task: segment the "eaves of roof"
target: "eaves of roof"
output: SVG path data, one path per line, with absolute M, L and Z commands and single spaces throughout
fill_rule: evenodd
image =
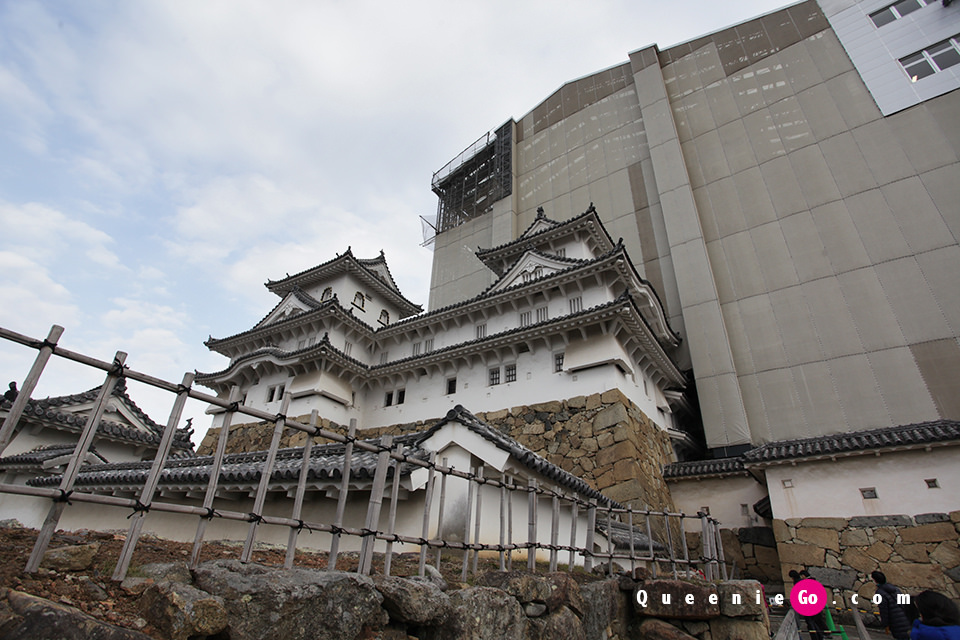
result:
M 680 462 L 663 465 L 663 477 L 667 480 L 687 478 L 717 477 L 735 475 L 744 475 L 748 473 L 744 466 L 742 458 L 725 458 L 695 461 Z
M 353 255 L 352 250 L 348 247 L 347 251 L 328 261 L 278 281 L 268 281 L 265 285 L 270 291 L 282 296 L 297 286 L 314 281 L 318 277 L 322 276 L 324 271 L 331 272 L 348 271 L 350 265 L 356 266 L 356 272 L 362 276 L 370 284 L 391 299 L 400 307 L 411 314 L 422 312 L 422 307 L 412 302 L 402 295 L 391 273 L 382 250 L 379 257 L 371 259 L 360 259 Z M 388 282 L 370 267 L 374 265 L 382 265 L 387 273 Z

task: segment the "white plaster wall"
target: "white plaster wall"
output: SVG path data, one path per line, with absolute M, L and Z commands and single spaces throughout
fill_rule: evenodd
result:
M 678 509 L 685 514 L 694 515 L 704 507 L 709 507 L 710 516 L 719 521 L 724 528 L 737 528 L 755 526 L 763 526 L 764 522 L 753 511 L 753 504 L 767 495 L 764 485 L 749 476 L 731 476 L 722 478 L 688 479 L 669 481 L 670 493 Z M 699 520 L 686 520 L 685 525 L 688 531 L 701 531 Z M 743 516 L 742 505 L 747 505 L 748 514 Z
M 956 490 L 960 483 L 960 446 L 934 448 L 929 451 L 907 451 L 843 458 L 836 461 L 820 461 L 770 467 L 765 470 L 774 518 L 781 519 L 800 517 L 843 517 L 897 514 L 912 515 L 935 512 L 947 512 L 960 509 L 960 499 Z M 878 499 L 863 499 L 860 488 L 876 487 Z M 936 478 L 941 488 L 928 489 L 925 480 Z M 784 488 L 784 480 L 789 480 L 793 488 Z

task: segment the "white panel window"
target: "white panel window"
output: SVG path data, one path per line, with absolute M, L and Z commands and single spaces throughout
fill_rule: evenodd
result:
M 540 307 L 536 309 L 536 320 L 538 323 L 543 322 L 549 319 L 548 308 L 544 306 L 545 307 Z
M 424 342 L 424 353 L 429 353 L 433 351 L 434 347 L 434 340 L 431 336 L 431 338 L 427 338 Z
M 353 346 L 351 342 L 347 341 L 344 346 L 344 353 L 346 356 L 350 356 L 352 351 Z
M 582 298 L 579 296 L 569 299 L 569 308 L 571 314 L 576 313 L 582 311 Z
M 923 50 L 900 59 L 899 61 L 904 70 L 913 82 L 960 64 L 960 34 L 951 38 L 930 46 Z
M 486 333 L 487 325 L 484 323 L 476 326 L 476 338 L 481 339 L 486 337 Z
M 418 342 L 412 345 L 412 356 L 416 356 L 420 355 L 422 347 L 422 343 Z
M 520 313 L 520 326 L 523 327 L 531 325 L 531 311 L 525 311 Z

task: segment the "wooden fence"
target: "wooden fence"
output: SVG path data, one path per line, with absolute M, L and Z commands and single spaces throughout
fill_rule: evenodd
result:
M 357 572 L 370 574 L 376 540 L 385 542 L 384 573 L 390 575 L 394 543 L 419 546 L 419 575 L 424 575 L 428 559 L 438 568 L 443 550 L 462 550 L 462 577 L 465 581 L 469 570 L 476 572 L 480 552 L 498 556 L 500 570 L 511 570 L 515 554 L 525 555 L 527 570 L 536 571 L 536 551 L 548 551 L 550 572 L 565 557 L 568 571 L 581 562 L 588 571 L 597 563 L 606 563 L 606 571 L 612 575 L 615 564 L 635 568 L 639 563 L 677 575 L 700 571 L 709 580 L 727 579 L 718 522 L 708 516 L 634 509 L 541 487 L 534 478 L 521 485 L 511 479 L 486 477 L 483 466 L 464 472 L 437 461 L 435 452 L 426 459 L 405 454 L 403 446 L 384 435 L 376 444 L 356 438 L 356 420 L 352 420 L 346 436 L 319 428 L 316 410 L 305 425 L 286 416 L 291 396 L 285 393 L 279 414 L 271 414 L 239 404 L 240 390 L 234 386 L 227 401 L 192 388 L 194 374 L 186 373 L 179 385 L 129 369 L 124 363 L 128 354 L 118 351 L 111 363 L 67 350 L 57 344 L 64 328 L 55 325 L 43 341 L 0 328 L 0 337 L 38 350 L 38 355 L 0 429 L 0 456 L 12 439 L 15 428 L 51 354 L 106 372 L 106 377 L 57 488 L 0 483 L 0 492 L 51 499 L 51 505 L 26 566 L 26 572 L 36 572 L 64 511 L 70 502 L 101 504 L 131 510 L 129 529 L 112 578 L 119 581 L 125 577 L 149 511 L 166 512 L 196 518 L 196 529 L 190 563 L 193 568 L 198 564 L 208 523 L 215 517 L 250 523 L 239 560 L 250 562 L 259 526 L 272 525 L 290 529 L 284 567 L 292 568 L 299 533 L 304 529 L 331 533 L 328 569 L 336 567 L 342 535 L 362 538 Z M 122 376 L 172 393 L 176 396 L 147 478 L 135 499 L 78 491 L 74 486 L 113 389 Z M 158 484 L 188 397 L 226 410 L 213 458 L 202 507 L 155 500 Z M 252 512 L 213 509 L 231 424 L 237 413 L 274 424 L 273 437 L 262 468 Z M 340 489 L 334 522 L 314 522 L 301 519 L 313 439 L 319 437 L 345 445 Z M 282 433 L 288 427 L 307 433 L 291 516 L 287 517 L 264 515 L 263 510 Z M 401 463 L 427 469 L 422 528 L 418 537 L 395 532 Z M 351 467 L 354 449 L 378 454 L 364 527 L 345 526 L 344 514 L 350 489 Z M 444 525 L 447 479 L 453 477 L 469 480 L 464 530 L 451 532 Z M 480 542 L 480 524 L 484 514 L 481 486 L 499 488 L 499 538 L 497 543 Z M 514 540 L 513 503 L 525 493 L 528 505 L 527 534 L 522 541 Z M 701 555 L 691 559 L 686 542 L 686 520 L 700 519 L 703 547 Z M 393 467 L 387 530 L 378 530 L 389 468 Z M 545 526 L 538 522 L 539 500 L 550 502 L 551 521 Z M 578 535 L 582 514 L 586 519 L 585 546 L 577 546 Z M 560 513 L 570 513 L 570 532 L 560 531 Z M 433 501 L 438 500 L 435 536 L 430 538 Z M 606 550 L 596 536 L 597 528 L 605 532 Z M 616 535 L 628 542 L 615 546 Z M 569 544 L 561 544 L 561 537 L 569 535 Z

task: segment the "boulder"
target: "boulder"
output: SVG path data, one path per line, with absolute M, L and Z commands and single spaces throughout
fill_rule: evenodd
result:
M 151 563 L 137 567 L 133 572 L 139 577 L 149 578 L 154 580 L 154 582 L 176 582 L 186 584 L 190 584 L 194 581 L 187 563 L 182 562 L 160 563 Z
M 177 582 L 165 581 L 154 583 L 144 592 L 140 600 L 141 614 L 169 640 L 187 640 L 192 637 L 218 634 L 227 628 L 228 616 L 223 599 L 191 586 Z
M 380 628 L 388 622 L 388 615 L 382 608 L 383 597 L 375 587 L 372 579 L 360 575 L 295 568 L 283 571 L 251 563 L 244 564 L 236 560 L 214 560 L 200 565 L 195 571 L 195 583 L 198 588 L 223 598 L 230 618 L 229 633 L 231 640 L 252 640 L 256 638 L 275 637 L 287 640 L 304 640 L 320 637 L 331 640 L 353 640 L 365 628 Z
M 618 636 L 625 637 L 629 622 L 631 606 L 629 602 L 634 593 L 625 593 L 620 590 L 618 580 L 614 579 L 600 581 L 581 585 L 581 595 L 583 599 L 585 608 L 582 624 L 585 635 L 588 639 L 601 638 L 612 638 Z
M 710 632 L 713 640 L 769 640 L 769 625 L 762 622 L 743 619 L 721 617 L 710 620 Z
M 579 585 L 567 572 L 556 572 L 545 575 L 550 589 L 550 594 L 545 603 L 551 612 L 555 611 L 564 606 L 572 610 L 577 616 L 582 618 L 584 614 L 584 604 Z
M 528 622 L 523 610 L 515 598 L 497 589 L 479 586 L 471 587 L 454 592 L 450 597 L 452 608 L 452 613 L 441 626 L 421 628 L 421 636 L 426 640 L 525 640 L 527 634 Z
M 808 570 L 811 577 L 827 587 L 846 589 L 852 589 L 857 579 L 858 573 L 854 570 L 841 570 L 818 567 L 810 567 Z
M 766 605 L 763 601 L 761 584 L 752 580 L 732 580 L 719 583 L 717 589 L 720 601 L 720 613 L 725 616 L 732 617 L 763 615 L 766 609 Z M 757 600 L 757 594 L 761 594 L 759 604 Z
M 48 550 L 44 555 L 41 563 L 42 567 L 55 571 L 83 571 L 90 567 L 100 547 L 99 542 L 81 545 L 75 545 Z
M 531 602 L 538 602 L 546 604 L 552 593 L 551 585 L 545 577 L 519 571 L 491 571 L 479 575 L 473 583 L 478 586 L 489 587 L 501 590 L 514 597 L 519 603 L 524 604 Z
M 737 538 L 741 544 L 752 544 L 767 547 L 776 547 L 776 540 L 773 529 L 769 527 L 742 527 L 737 532 Z
M 634 610 L 638 615 L 686 620 L 704 620 L 720 615 L 719 593 L 713 584 L 698 584 L 676 580 L 648 580 L 638 585 L 637 594 L 644 592 L 646 596 L 646 606 L 642 605 L 634 595 Z M 712 595 L 715 604 L 710 603 Z
M 450 597 L 431 582 L 388 576 L 378 576 L 373 579 L 377 589 L 383 597 L 383 606 L 393 620 L 404 623 L 433 625 L 447 617 L 451 610 Z
M 72 607 L 50 601 L 25 593 L 3 589 L 0 593 L 0 636 L 6 640 L 150 640 L 150 637 L 139 632 L 115 626 L 98 620 Z
M 529 619 L 528 633 L 527 638 L 531 640 L 587 640 L 580 620 L 568 607 L 562 607 L 545 616 Z
M 905 528 L 900 531 L 901 539 L 907 543 L 921 543 L 938 542 L 957 539 L 957 532 L 953 524 L 949 522 L 934 522 L 936 523 L 925 524 L 910 528 Z
M 665 621 L 654 618 L 648 618 L 641 623 L 637 630 L 636 637 L 639 640 L 695 640 L 695 637 L 688 634 Z

